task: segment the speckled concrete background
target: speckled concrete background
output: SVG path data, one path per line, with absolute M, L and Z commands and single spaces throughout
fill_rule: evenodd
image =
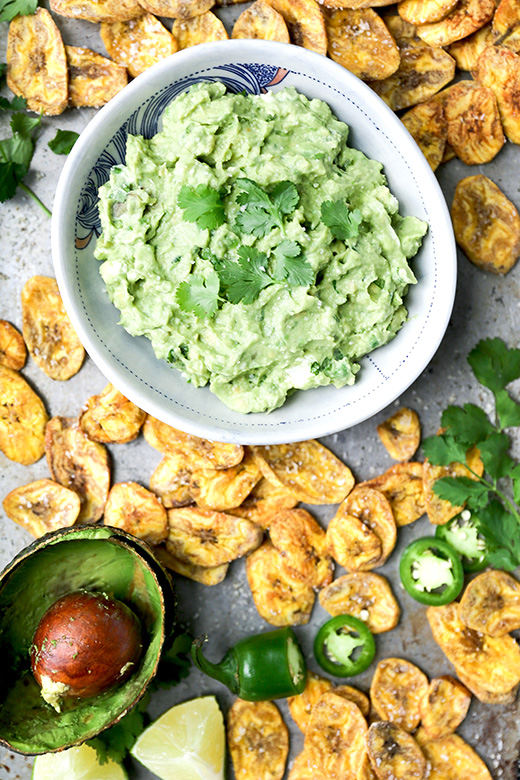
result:
M 491 399 L 477 385 L 464 357 L 481 337 L 501 336 L 511 347 L 520 345 L 520 264 L 503 278 L 479 271 L 459 253 L 459 281 L 453 315 L 444 340 L 427 370 L 401 398 L 370 421 L 322 440 L 351 467 L 358 481 L 372 477 L 392 465 L 376 434 L 376 425 L 403 403 L 417 410 L 426 436 L 437 430 L 443 408 L 450 403 L 462 404 L 469 401 L 488 407 Z M 34 274 L 53 275 L 50 244 L 50 220 L 22 193 L 0 207 L 0 316 L 21 327 L 20 292 L 25 281 Z M 231 644 L 248 634 L 270 628 L 257 614 L 246 581 L 243 561 L 234 562 L 225 581 L 213 589 L 179 578 L 180 618 L 195 634 L 206 631 L 211 638 L 212 658 L 219 658 Z M 520 723 L 518 704 L 507 706 L 484 705 L 474 701 L 460 733 L 481 753 L 496 780 L 516 780 L 520 750 Z M 433 641 L 422 608 L 398 587 L 397 566 L 399 555 L 397 551 L 381 571 L 393 581 L 404 614 L 397 629 L 377 638 L 378 657 L 401 656 L 415 662 L 431 677 L 452 671 L 448 662 Z M 65 384 L 50 380 L 30 359 L 22 373 L 41 394 L 51 415 L 75 416 L 88 396 L 101 390 L 107 382 L 89 358 L 79 373 Z M 56 185 L 64 159 L 53 154 L 46 145 L 58 128 L 82 131 L 94 114 L 94 110 L 69 110 L 57 118 L 45 119 L 27 182 L 51 209 Z M 456 183 L 464 176 L 483 172 L 499 185 L 516 206 L 520 207 L 520 148 L 508 143 L 492 163 L 470 168 L 454 160 L 439 170 L 439 180 L 450 205 Z M 141 438 L 134 442 L 110 447 L 113 460 L 113 481 L 134 480 L 146 485 L 161 456 Z M 193 670 L 188 679 L 173 689 L 155 695 L 149 711 L 154 718 L 174 704 L 199 694 L 214 693 L 225 712 L 232 698 L 217 684 Z M 0 452 L 0 498 L 15 487 L 49 475 L 44 459 L 28 468 L 11 462 Z M 9 520 L 0 509 L 0 563 L 2 567 L 33 538 Z M 96 26 L 74 21 L 58 19 L 65 42 L 105 52 Z M 31 772 L 31 760 L 0 750 L 0 780 L 28 780 Z M 310 625 L 297 629 L 311 668 L 318 671 L 312 656 L 312 641 L 318 626 L 329 616 L 317 604 Z M 400 532 L 400 547 L 430 531 L 425 518 Z M 300 751 L 303 737 L 291 726 L 291 759 Z M 152 775 L 133 763 L 130 770 L 131 780 L 152 780 Z M 232 22 L 244 6 L 216 11 L 227 24 Z M 334 514 L 334 506 L 312 509 L 325 525 Z M 6 24 L 0 24 L 0 62 L 5 60 Z M 372 670 L 353 681 L 365 690 L 369 687 Z M 8 135 L 7 117 L 0 116 L 0 138 Z M 288 724 L 292 724 L 284 701 L 280 706 Z

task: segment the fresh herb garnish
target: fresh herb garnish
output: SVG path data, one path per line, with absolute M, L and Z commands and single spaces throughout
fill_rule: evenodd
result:
M 191 188 L 186 185 L 182 186 L 178 195 L 177 201 L 178 205 L 184 212 L 184 220 L 191 222 L 195 222 L 200 229 L 214 229 L 225 223 L 225 218 L 224 205 L 220 193 L 216 190 L 207 185 L 201 184 L 194 188 Z
M 284 281 L 293 286 L 308 286 L 313 284 L 315 276 L 312 268 L 308 262 L 301 257 L 301 247 L 296 241 L 288 240 L 283 240 L 273 251 L 274 264 L 273 275 L 276 281 Z
M 362 216 L 359 209 L 350 210 L 344 200 L 337 200 L 335 201 L 324 201 L 321 205 L 321 220 L 331 231 L 334 237 L 343 241 L 350 238 L 356 238 L 359 233 L 359 227 L 362 220 Z
M 49 148 L 56 154 L 68 155 L 79 136 L 78 132 L 58 129 L 54 138 L 48 142 Z
M 447 465 L 454 461 L 465 462 L 467 449 L 474 446 L 478 447 L 484 467 L 483 477 L 473 472 L 474 479 L 467 477 L 442 477 L 434 483 L 434 493 L 456 506 L 464 504 L 472 511 L 478 527 L 490 548 L 488 564 L 512 571 L 520 564 L 520 466 L 510 455 L 510 439 L 504 429 L 513 426 L 520 426 L 520 405 L 510 395 L 506 388 L 508 384 L 520 377 L 520 349 L 508 348 L 500 338 L 481 340 L 468 356 L 468 361 L 478 381 L 493 393 L 495 404 L 495 421 L 490 420 L 485 411 L 470 402 L 461 407 L 451 405 L 442 413 L 441 424 L 445 430 L 442 434 L 426 439 L 423 446 L 427 458 L 435 465 Z
M 23 183 L 23 179 L 27 175 L 34 152 L 36 135 L 41 125 L 41 116 L 33 117 L 17 112 L 11 115 L 11 123 L 12 136 L 6 139 L 0 140 L 0 202 L 4 202 L 14 196 L 18 187 L 22 189 L 51 217 L 51 213 L 29 187 Z
M 267 257 L 265 253 L 259 251 L 252 247 L 241 246 L 238 250 L 238 261 L 230 261 L 222 265 L 218 272 L 228 300 L 234 304 L 240 303 L 249 304 L 257 299 L 262 289 L 272 284 L 274 280 L 267 270 Z
M 26 99 L 20 96 L 16 96 L 10 101 L 5 96 L 0 96 L 0 110 L 20 111 L 25 109 L 27 105 Z M 2 75 L 0 71 L 0 77 Z
M 269 193 L 254 181 L 246 178 L 240 178 L 235 182 L 242 191 L 236 200 L 242 208 L 236 219 L 236 225 L 243 234 L 251 234 L 257 237 L 264 237 L 275 227 L 283 228 L 283 216 L 290 214 L 294 211 L 299 201 L 299 195 L 296 186 L 288 181 L 279 182 Z
M 218 307 L 220 285 L 218 276 L 215 271 L 211 271 L 205 279 L 194 275 L 180 284 L 176 292 L 176 302 L 183 311 L 195 313 L 198 317 L 210 317 L 214 315 Z
M 7 21 L 11 21 L 16 15 L 32 15 L 36 12 L 38 4 L 38 0 L 0 0 L 0 22 Z

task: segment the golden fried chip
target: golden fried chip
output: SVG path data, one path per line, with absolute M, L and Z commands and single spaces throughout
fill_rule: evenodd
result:
M 0 365 L 0 449 L 9 459 L 24 465 L 29 465 L 39 460 L 44 454 L 45 427 L 48 420 L 48 416 L 42 401 L 17 371 Z
M 323 18 L 320 6 L 316 0 L 269 0 L 270 4 L 285 20 L 292 43 L 324 55 L 327 55 L 327 37 Z
M 384 576 L 371 572 L 354 572 L 339 577 L 320 592 L 319 599 L 321 606 L 332 616 L 350 614 L 364 621 L 372 633 L 381 633 L 392 630 L 399 622 L 401 611 L 389 584 Z
M 400 16 L 411 24 L 418 25 L 440 21 L 446 17 L 457 4 L 458 0 L 401 0 L 397 6 L 397 10 Z
M 109 383 L 99 395 L 91 396 L 87 401 L 79 418 L 80 426 L 92 440 L 105 443 L 111 442 L 126 443 L 136 438 L 146 417 L 146 413 L 130 401 L 111 384 Z
M 7 67 L 7 84 L 13 93 L 26 99 L 28 108 L 33 111 L 47 115 L 57 115 L 65 110 L 68 100 L 68 79 L 65 49 L 60 33 L 48 10 L 39 7 L 33 15 L 19 15 L 14 17 L 9 26 L 6 57 Z
M 109 56 L 118 64 L 127 68 L 129 74 L 133 77 L 137 76 L 153 65 L 177 51 L 177 41 L 155 16 L 146 13 L 140 17 L 126 21 L 107 23 L 101 23 L 100 34 Z
M 377 780 L 377 777 L 371 766 L 369 757 L 367 752 L 365 754 L 362 761 L 361 767 L 358 773 L 356 780 Z
M 468 165 L 482 164 L 491 161 L 502 148 L 505 140 L 495 95 L 491 90 L 471 80 L 463 80 L 445 90 L 443 104 L 447 125 L 447 141 L 461 160 Z
M 185 467 L 185 462 L 183 454 L 179 453 L 174 455 L 166 455 L 160 462 L 150 477 L 149 487 L 154 493 L 160 497 L 163 504 L 167 509 L 170 508 L 186 506 L 193 503 L 193 499 L 190 492 L 191 471 Z
M 240 506 L 230 510 L 230 513 L 247 518 L 258 525 L 265 530 L 268 530 L 277 513 L 281 510 L 292 508 L 298 503 L 298 499 L 281 485 L 275 484 L 264 478 L 262 478 L 255 486 L 249 495 Z
M 188 19 L 177 18 L 173 23 L 172 28 L 172 33 L 176 39 L 179 51 L 201 43 L 212 42 L 222 40 L 227 40 L 229 36 L 221 20 L 211 11 L 206 12 Z
M 25 365 L 27 352 L 25 344 L 22 335 L 12 324 L 5 320 L 0 319 L 0 364 L 13 370 L 20 370 Z
M 372 681 L 370 691 L 370 699 L 375 710 L 382 719 L 396 724 L 407 732 L 412 732 L 420 723 L 420 702 L 427 693 L 429 684 L 426 675 L 415 665 L 401 658 L 386 658 L 378 663 Z
M 419 462 L 408 462 L 394 465 L 381 475 L 361 484 L 373 487 L 383 493 L 389 502 L 398 528 L 409 524 L 420 518 L 425 512 L 425 507 L 423 481 L 423 464 Z
M 333 692 L 341 696 L 354 703 L 358 707 L 365 718 L 368 718 L 370 711 L 370 702 L 368 697 L 361 691 L 353 686 L 345 685 L 338 685 L 333 688 Z
M 143 14 L 143 5 L 135 0 L 50 0 L 50 6 L 52 11 L 63 16 L 95 22 L 113 22 L 124 21 L 136 18 Z
M 80 512 L 80 499 L 76 493 L 49 479 L 41 479 L 14 489 L 3 500 L 4 511 L 9 518 L 20 525 L 36 537 L 40 536 L 57 529 L 74 525 Z
M 379 780 L 422 780 L 427 777 L 427 764 L 419 746 L 413 737 L 395 723 L 391 722 L 380 721 L 372 724 L 369 729 L 367 739 L 367 747 L 369 759 L 373 770 Z
M 78 372 L 83 362 L 85 353 L 65 310 L 55 278 L 43 276 L 33 276 L 24 285 L 21 296 L 22 310 L 22 329 L 25 342 L 32 357 L 36 363 L 47 375 L 56 380 L 67 380 Z
M 428 763 L 428 780 L 460 780 L 464 778 L 471 778 L 471 780 L 492 780 L 492 776 L 483 761 L 471 747 L 459 736 L 453 733 L 435 741 L 428 741 L 420 746 Z
M 451 160 L 456 158 L 456 155 L 454 151 L 451 146 L 447 143 L 446 144 L 445 149 L 442 161 L 442 163 L 445 163 Z
M 94 523 L 102 517 L 110 485 L 110 465 L 108 452 L 103 444 L 91 441 L 81 429 L 76 419 L 56 416 L 47 423 L 45 434 L 45 449 L 49 470 L 53 479 L 77 493 L 81 502 L 81 509 L 78 519 L 80 523 Z
M 417 35 L 425 42 L 433 46 L 442 47 L 467 37 L 482 27 L 492 19 L 495 9 L 494 0 L 460 0 L 445 18 L 440 21 L 417 26 Z
M 455 235 L 457 242 L 470 261 L 483 270 L 501 274 L 507 273 L 515 264 L 520 256 L 520 216 L 515 206 L 504 194 L 497 185 L 484 175 L 479 174 L 461 179 L 457 185 L 451 209 L 451 213 Z
M 520 682 L 520 649 L 516 641 L 509 635 L 501 637 L 490 637 L 466 627 L 459 617 L 457 603 L 453 603 L 440 607 L 429 607 L 426 613 L 435 640 L 453 665 L 462 682 L 478 696 L 475 689 L 481 689 L 489 694 L 508 695 Z
M 492 31 L 495 45 L 502 45 L 516 52 L 520 52 L 520 8 L 518 0 L 501 0 L 496 9 L 492 22 Z
M 156 16 L 179 19 L 190 19 L 200 15 L 209 11 L 213 4 L 213 0 L 144 0 L 140 0 L 140 4 L 147 12 Z
M 290 42 L 288 29 L 283 16 L 276 11 L 266 0 L 255 0 L 252 5 L 243 11 L 235 22 L 231 37 L 234 39 L 254 39 L 273 40 L 288 43 Z
M 325 532 L 314 518 L 305 509 L 285 509 L 278 512 L 270 526 L 270 538 L 273 545 L 281 554 L 288 566 L 299 574 L 305 582 L 314 588 L 321 588 L 331 583 L 333 574 L 333 563 L 328 551 Z
M 218 584 L 224 580 L 226 576 L 230 563 L 225 563 L 215 567 L 204 567 L 182 561 L 170 553 L 167 549 L 165 545 L 158 545 L 154 550 L 154 554 L 165 567 L 180 575 L 204 585 L 211 586 Z
M 447 127 L 443 105 L 435 100 L 430 100 L 412 107 L 401 118 L 403 123 L 421 149 L 431 168 L 434 172 L 443 160 L 447 137 Z
M 316 777 L 337 778 L 356 778 L 365 753 L 365 740 L 367 733 L 366 721 L 357 705 L 342 696 L 330 691 L 322 695 L 312 711 L 305 735 L 304 749 L 307 754 L 308 765 L 313 768 Z
M 463 510 L 463 506 L 454 506 L 448 501 L 439 498 L 433 490 L 434 484 L 438 479 L 445 477 L 457 477 L 462 476 L 477 479 L 476 474 L 482 475 L 483 467 L 478 450 L 472 448 L 467 452 L 466 459 L 467 466 L 456 461 L 446 466 L 438 466 L 430 464 L 426 459 L 423 464 L 423 482 L 426 512 L 431 523 L 438 525 L 443 525 Z
M 320 780 L 313 771 L 313 770 L 309 765 L 307 752 L 303 749 L 296 757 L 294 760 L 288 776 L 288 780 Z
M 499 637 L 520 628 L 520 584 L 511 574 L 497 570 L 489 570 L 480 574 L 468 584 L 460 601 L 459 612 L 459 617 L 464 624 L 474 630 L 495 637 Z
M 372 8 L 356 9 L 332 9 L 324 8 L 324 17 L 328 43 L 328 54 L 335 61 L 360 78 L 367 80 L 377 80 L 386 78 L 396 71 L 400 63 L 400 55 L 397 45 L 380 16 Z
M 168 533 L 168 524 L 166 510 L 158 498 L 152 492 L 135 482 L 130 481 L 114 484 L 109 492 L 104 512 L 104 524 L 119 528 L 151 545 L 157 545 L 166 540 Z
M 246 572 L 254 603 L 261 617 L 272 625 L 279 626 L 307 624 L 310 618 L 315 599 L 314 589 L 302 580 L 300 576 L 291 570 L 282 556 L 271 543 L 266 541 L 256 550 L 248 556 L 246 563 Z
M 377 427 L 378 434 L 383 444 L 392 458 L 398 461 L 408 461 L 415 453 L 420 444 L 421 432 L 419 417 L 415 411 L 406 407 L 403 407 Z
M 223 511 L 235 508 L 240 505 L 249 494 L 254 486 L 261 478 L 261 473 L 248 450 L 239 464 L 228 469 L 207 469 L 197 470 L 192 473 L 189 488 L 189 492 L 199 507 Z
M 457 66 L 460 70 L 471 71 L 475 68 L 479 56 L 486 47 L 493 44 L 494 37 L 491 23 L 488 23 L 471 35 L 463 39 L 450 44 L 446 51 L 455 59 Z
M 200 566 L 215 567 L 247 554 L 259 546 L 263 537 L 262 530 L 247 520 L 223 513 L 191 506 L 169 509 L 167 513 L 169 530 L 166 544 L 168 551 L 180 560 Z
M 104 105 L 128 83 L 128 78 L 126 68 L 87 48 L 71 46 L 65 46 L 69 77 L 69 107 L 82 107 L 86 106 L 97 107 Z
M 305 689 L 301 694 L 287 698 L 289 711 L 293 719 L 301 731 L 305 733 L 307 728 L 312 710 L 323 694 L 332 689 L 332 682 L 328 679 L 314 673 L 308 669 Z
M 378 535 L 366 524 L 359 518 L 348 513 L 345 506 L 341 504 L 336 514 L 329 523 L 326 533 L 326 537 L 328 549 L 334 560 L 349 571 L 355 572 L 369 570 L 377 566 L 382 556 L 382 542 Z
M 496 97 L 504 132 L 509 140 L 520 145 L 520 104 L 518 100 L 518 96 L 520 89 L 520 56 L 513 51 L 503 46 L 487 46 L 480 55 L 472 74 L 477 81 L 492 90 Z
M 263 778 L 271 780 L 283 780 L 289 749 L 289 737 L 287 728 L 277 707 L 273 702 L 267 701 L 250 702 L 238 698 L 233 704 L 229 711 L 227 719 L 227 743 L 232 762 L 236 780 L 251 780 L 255 778 Z
M 426 694 L 420 703 L 421 725 L 427 740 L 438 740 L 455 731 L 465 718 L 471 702 L 471 694 L 463 684 L 449 675 L 445 675 L 431 680 Z
M 464 674 L 460 667 L 457 667 L 457 675 L 461 683 L 480 701 L 484 703 L 495 704 L 511 704 L 516 701 L 519 685 L 515 686 L 510 690 L 502 693 L 490 692 L 482 683 L 482 681 L 477 681 L 473 678 L 467 678 Z
M 396 539 L 396 526 L 391 507 L 389 502 L 382 492 L 366 485 L 357 485 L 341 505 L 347 513 L 358 518 L 377 535 L 381 542 L 382 550 L 381 557 L 377 562 L 377 566 L 383 565 L 395 547 Z
M 143 427 L 143 435 L 148 443 L 163 454 L 170 455 L 182 454 L 188 467 L 192 470 L 199 469 L 227 469 L 240 463 L 244 455 L 244 448 L 240 445 L 215 442 L 185 433 L 166 424 L 149 415 L 148 414 Z
M 259 446 L 254 446 L 250 448 L 265 478 L 292 492 L 298 500 L 311 504 L 328 504 L 339 503 L 348 495 L 354 484 L 354 479 L 349 468 L 334 456 L 332 452 L 315 440 L 309 440 L 300 443 Z

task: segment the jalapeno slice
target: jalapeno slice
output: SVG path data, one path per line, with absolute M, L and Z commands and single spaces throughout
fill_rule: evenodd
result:
M 479 533 L 478 518 L 466 509 L 446 524 L 437 527 L 435 537 L 447 542 L 460 554 L 464 571 L 470 573 L 480 571 L 486 567 L 490 550 L 483 536 Z
M 374 658 L 376 650 L 375 640 L 371 632 L 363 621 L 350 615 L 338 615 L 322 625 L 316 636 L 314 644 L 314 654 L 319 665 L 327 672 L 338 677 L 350 677 L 361 673 L 370 665 Z
M 432 606 L 440 606 L 450 603 L 458 596 L 462 589 L 464 581 L 464 573 L 460 557 L 456 550 L 447 542 L 436 537 L 423 537 L 413 542 L 404 550 L 400 563 L 400 575 L 403 586 L 410 595 L 420 603 Z

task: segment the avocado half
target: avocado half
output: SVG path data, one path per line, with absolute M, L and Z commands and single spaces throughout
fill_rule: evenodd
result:
M 138 702 L 156 673 L 162 651 L 172 641 L 175 615 L 175 598 L 170 577 L 147 545 L 121 530 L 107 526 L 80 526 L 58 530 L 38 539 L 22 551 L 0 574 L 0 656 L 3 672 L 0 678 L 0 744 L 19 753 L 30 755 L 59 751 L 92 738 L 101 731 L 115 724 Z M 144 636 L 144 651 L 135 673 L 119 686 L 93 698 L 70 700 L 59 714 L 40 696 L 40 689 L 31 672 L 29 653 L 34 633 L 43 614 L 61 596 L 80 589 L 104 593 L 128 605 L 139 618 Z

